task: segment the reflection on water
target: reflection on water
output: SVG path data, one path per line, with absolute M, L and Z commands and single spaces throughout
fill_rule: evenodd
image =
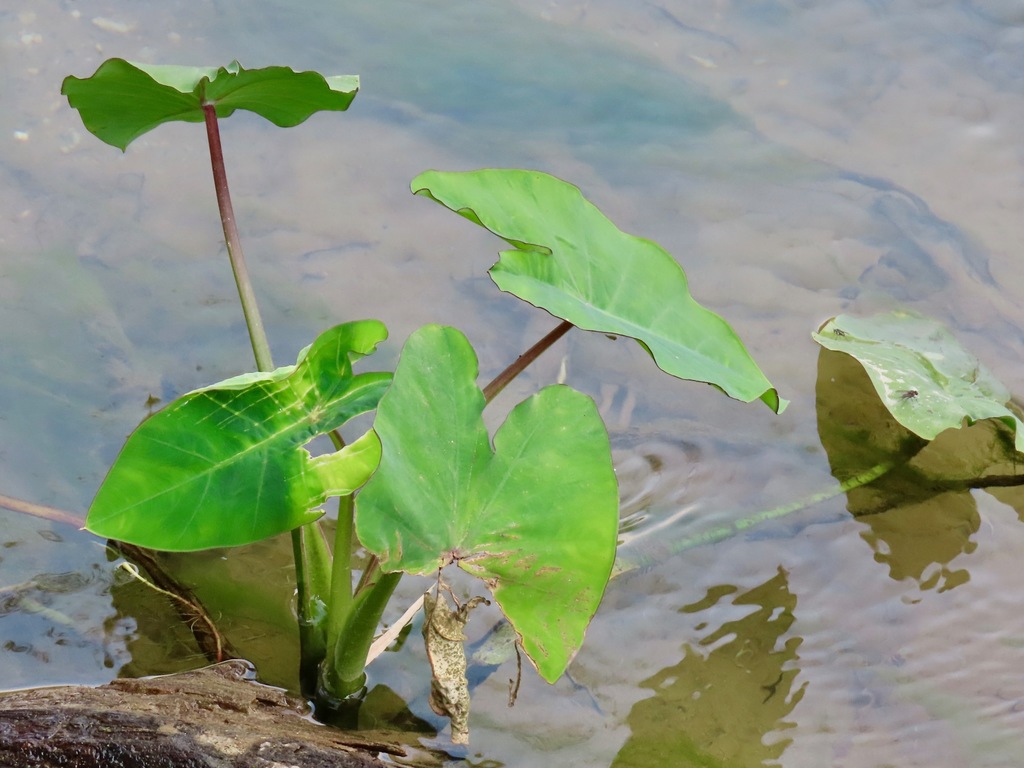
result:
M 0 570 L 5 576 L 19 573 L 33 573 L 31 577 L 19 583 L 0 583 L 0 677 L 4 689 L 58 683 L 68 680 L 88 680 L 89 676 L 75 677 L 75 665 L 83 669 L 100 668 L 109 676 L 115 675 L 131 658 L 130 644 L 137 626 L 132 614 L 119 614 L 110 610 L 109 597 L 114 576 L 105 566 L 95 562 L 78 570 L 54 572 L 37 572 L 25 562 L 25 554 L 33 565 L 51 544 L 41 543 L 34 546 L 9 542 L 0 559 Z
M 958 430 L 945 432 L 928 444 L 901 426 L 883 406 L 863 369 L 852 357 L 822 349 L 819 355 L 817 395 L 818 429 L 836 478 L 844 480 L 882 462 L 892 462 L 893 467 L 873 483 L 851 489 L 847 494 L 847 510 L 868 528 L 860 534 L 873 550 L 876 561 L 888 566 L 891 579 L 914 579 L 922 589 L 938 588 L 940 592 L 966 583 L 970 577 L 968 570 L 949 567 L 952 560 L 974 552 L 978 543 L 972 539 L 982 524 L 972 489 L 993 488 L 1007 484 L 1022 485 L 1012 436 L 1002 423 L 984 422 Z
M 754 608 L 741 618 L 724 623 L 700 639 L 696 647 L 686 647 L 682 661 L 639 683 L 643 688 L 654 690 L 654 695 L 635 704 L 627 719 L 632 734 L 611 764 L 618 768 L 658 765 L 691 766 L 755 766 L 781 757 L 789 740 L 775 734 L 793 726 L 785 720 L 803 694 L 802 688 L 792 689 L 799 671 L 797 650 L 802 640 L 786 636 L 794 621 L 797 597 L 789 591 L 787 574 L 780 568 L 776 575 L 758 587 L 736 596 L 731 602 L 736 606 L 750 606 Z M 721 598 L 736 592 L 734 586 L 710 589 L 706 598 L 681 610 L 696 614 L 712 611 Z
M 362 75 L 364 88 L 352 110 L 281 133 L 241 114 L 223 127 L 241 225 L 277 356 L 288 360 L 324 326 L 349 318 L 379 316 L 393 329 L 388 361 L 413 326 L 437 321 L 460 325 L 480 347 L 483 371 L 500 368 L 551 325 L 551 319 L 496 294 L 482 274 L 498 246 L 407 192 L 408 179 L 424 169 L 511 164 L 542 168 L 575 181 L 625 230 L 659 240 L 684 263 L 696 297 L 731 320 L 792 406 L 781 418 L 656 374 L 637 346 L 573 333 L 560 345 L 571 383 L 607 403 L 631 538 L 653 533 L 645 566 L 614 581 L 568 679 L 551 688 L 527 671 L 517 708 L 505 708 L 507 666 L 483 681 L 474 701 L 472 764 L 638 765 L 668 749 L 686 750 L 709 765 L 1019 766 L 1024 622 L 1017 600 L 1024 511 L 1018 490 L 974 489 L 970 477 L 1011 474 L 995 435 L 981 431 L 926 448 L 880 414 L 855 379 L 806 338 L 826 316 L 905 304 L 943 319 L 1008 383 L 1017 375 L 1024 344 L 1018 213 L 1024 203 L 1017 129 L 1024 117 L 1017 80 L 1024 63 L 1021 13 L 999 0 L 899 4 L 840 0 L 828 4 L 518 0 L 473 5 L 445 0 L 213 2 L 181 8 L 112 0 L 101 13 L 57 0 L 35 0 L 0 15 L 8 81 L 0 114 L 0 197 L 7 212 L 0 249 L 0 492 L 83 511 L 124 437 L 147 413 L 151 397 L 164 400 L 249 367 L 247 343 L 221 248 L 200 130 L 165 125 L 121 155 L 89 138 L 56 93 L 64 74 L 88 74 L 107 55 L 167 63 L 284 63 Z M 0 678 L 5 687 L 165 671 L 197 661 L 187 632 L 169 631 L 175 613 L 142 585 L 118 581 L 98 542 L 81 533 L 2 512 Z M 290 591 L 286 551 L 176 561 L 188 578 L 208 581 L 207 599 L 269 679 L 289 680 Z M 674 557 L 676 540 L 811 495 L 893 455 L 913 460 L 870 486 Z M 425 703 L 422 653 L 412 643 L 376 662 L 390 711 L 437 725 Z M 520 396 L 558 374 L 543 358 L 537 371 L 516 384 Z M 280 588 L 261 604 L 246 577 Z
M 877 561 L 888 566 L 890 577 L 896 580 L 915 579 L 922 589 L 937 588 L 942 591 L 961 585 L 969 580 L 969 572 L 965 569 L 951 570 L 948 564 L 962 554 L 971 554 L 977 545 L 969 539 L 978 530 L 981 520 L 971 495 L 967 492 L 932 495 L 926 500 L 916 504 L 908 500 L 886 512 L 875 514 L 863 519 L 871 528 L 862 535 L 874 552 Z

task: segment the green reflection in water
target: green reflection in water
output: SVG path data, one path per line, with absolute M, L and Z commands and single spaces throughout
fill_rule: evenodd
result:
M 243 547 L 191 553 L 160 553 L 158 557 L 163 568 L 193 590 L 235 652 L 255 664 L 261 682 L 298 691 L 298 636 L 294 602 L 295 582 L 289 537 L 284 535 Z
M 861 366 L 849 356 L 823 350 L 819 356 L 817 388 L 817 409 L 819 433 L 834 474 L 840 481 L 880 462 L 902 457 L 903 463 L 873 483 L 850 490 L 846 509 L 867 528 L 860 534 L 873 550 L 875 560 L 887 566 L 892 580 L 915 580 L 922 590 L 946 591 L 969 581 L 969 570 L 951 566 L 955 558 L 973 553 L 977 545 L 972 539 L 982 523 L 972 491 L 1011 481 L 1020 471 L 1010 432 L 1002 425 L 990 421 L 955 430 L 948 430 L 927 443 L 897 423 L 881 403 Z M 1021 491 L 992 488 L 996 496 L 1015 507 L 1024 520 Z
M 115 580 L 110 593 L 112 605 L 117 614 L 105 622 L 108 634 L 120 623 L 126 622 L 133 628 L 127 639 L 128 658 L 116 672 L 116 677 L 138 677 L 187 671 L 205 666 L 210 663 L 199 650 L 191 631 L 168 598 L 121 570 L 115 572 Z
M 784 720 L 803 696 L 804 686 L 793 689 L 801 637 L 782 638 L 793 623 L 797 597 L 789 590 L 787 573 L 781 567 L 773 578 L 733 599 L 733 606 L 753 606 L 753 610 L 741 618 L 725 623 L 702 639 L 695 648 L 684 645 L 685 655 L 678 664 L 665 668 L 641 684 L 655 692 L 653 696 L 636 703 L 627 719 L 632 733 L 612 764 L 614 768 L 671 765 L 681 768 L 760 765 L 763 761 L 779 759 L 790 741 L 769 735 L 792 726 Z M 712 610 L 723 597 L 736 591 L 734 587 L 723 586 L 710 590 L 704 599 L 681 610 L 688 613 L 701 613 Z

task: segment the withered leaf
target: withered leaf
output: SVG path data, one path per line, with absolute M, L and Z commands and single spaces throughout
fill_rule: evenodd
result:
M 431 689 L 429 703 L 435 713 L 449 718 L 451 722 L 451 740 L 453 744 L 469 744 L 468 720 L 470 699 L 466 676 L 467 664 L 464 646 L 466 638 L 463 631 L 472 608 L 481 603 L 490 604 L 484 597 L 475 597 L 455 610 L 450 610 L 447 599 L 439 592 L 436 599 L 428 592 L 424 597 L 424 620 L 422 631 L 432 671 Z

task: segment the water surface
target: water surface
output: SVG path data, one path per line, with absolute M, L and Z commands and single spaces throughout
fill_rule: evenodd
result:
M 496 293 L 484 274 L 500 243 L 407 190 L 420 170 L 512 165 L 537 168 L 571 179 L 624 230 L 659 241 L 683 263 L 696 298 L 730 320 L 791 406 L 782 416 L 658 374 L 637 345 L 574 332 L 495 405 L 504 408 L 566 369 L 569 383 L 594 396 L 610 424 L 627 516 L 636 531 L 679 540 L 835 485 L 820 429 L 832 375 L 808 334 L 832 314 L 908 307 L 942 319 L 1013 389 L 1022 366 L 1018 215 L 1024 194 L 1019 144 L 1024 14 L 1001 0 L 905 3 L 665 2 L 358 2 L 165 4 L 159 8 L 112 0 L 99 8 L 42 0 L 0 13 L 5 80 L 0 115 L 0 190 L 7 219 L 0 238 L 0 493 L 83 513 L 126 434 L 148 413 L 150 405 L 251 367 L 249 349 L 220 240 L 201 126 L 164 125 L 120 153 L 90 137 L 58 94 L 65 74 L 88 75 L 109 55 L 159 63 L 278 65 L 362 75 L 363 89 L 349 113 L 318 116 L 286 132 L 241 113 L 222 126 L 236 207 L 278 363 L 288 362 L 321 328 L 350 318 L 379 317 L 391 328 L 386 364 L 412 329 L 426 322 L 452 323 L 470 335 L 487 378 L 555 324 L 549 316 Z M 1024 636 L 1015 567 L 1024 536 L 1013 495 L 973 491 L 854 520 L 842 496 L 747 533 L 646 564 L 613 582 L 569 677 L 550 687 L 528 670 L 516 708 L 505 707 L 509 665 L 477 678 L 469 762 L 479 765 L 1018 766 Z M 14 687 L 173 671 L 203 663 L 169 608 L 116 569 L 101 543 L 72 527 L 0 511 L 0 685 Z M 270 682 L 289 684 L 288 558 L 273 546 L 245 554 L 218 553 L 177 567 L 228 570 L 211 601 Z M 370 668 L 381 708 L 407 709 L 403 722 L 443 728 L 427 707 L 424 652 L 411 641 Z M 237 580 L 256 569 L 281 592 L 259 605 Z M 400 592 L 411 601 L 423 585 L 409 579 Z M 422 743 L 443 750 L 445 732 Z M 497 616 L 482 614 L 475 637 Z

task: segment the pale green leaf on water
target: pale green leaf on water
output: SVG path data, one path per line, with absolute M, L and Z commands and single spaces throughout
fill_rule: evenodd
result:
M 900 424 L 920 437 L 930 441 L 946 429 L 956 429 L 983 419 L 998 419 L 1015 432 L 1015 447 L 1024 452 L 1024 424 L 1016 413 L 1009 408 L 1010 392 L 991 372 L 963 347 L 946 328 L 934 320 L 910 312 L 893 312 L 866 318 L 841 315 L 826 321 L 812 337 L 823 347 L 852 356 L 863 366 L 883 404 Z

